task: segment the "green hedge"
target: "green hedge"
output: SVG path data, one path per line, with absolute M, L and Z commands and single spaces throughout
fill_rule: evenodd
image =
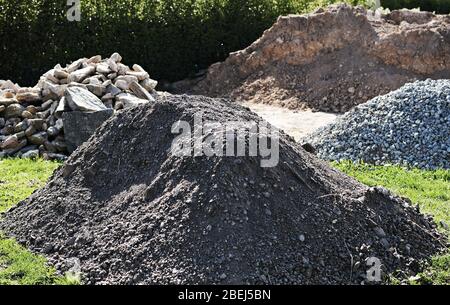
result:
M 65 0 L 0 0 L 0 35 L 1 39 L 0 58 L 0 79 L 10 79 L 22 85 L 33 85 L 43 73 L 58 63 L 64 64 L 76 59 L 97 54 L 107 56 L 116 51 L 124 57 L 125 64 L 140 63 L 155 79 L 171 81 L 181 79 L 226 57 L 228 53 L 245 47 L 260 36 L 263 31 L 272 25 L 278 16 L 283 14 L 309 11 L 319 6 L 323 6 L 339 1 L 335 0 L 144 0 L 81 0 L 82 9 L 80 22 L 69 22 L 66 17 L 67 8 Z M 363 3 L 365 0 L 348 0 L 352 4 Z
M 383 7 L 391 9 L 412 8 L 419 8 L 424 11 L 434 11 L 441 14 L 446 14 L 450 13 L 450 0 L 382 0 L 381 3 Z

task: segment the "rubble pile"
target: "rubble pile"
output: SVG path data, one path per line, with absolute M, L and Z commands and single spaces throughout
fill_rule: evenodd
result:
M 102 59 L 100 55 L 89 58 L 81 58 L 63 67 L 59 64 L 44 74 L 34 87 L 22 87 L 8 80 L 0 80 L 0 158 L 5 156 L 26 157 L 36 157 L 40 156 L 46 159 L 55 159 L 62 160 L 87 138 L 103 121 L 111 116 L 114 111 L 155 100 L 157 81 L 151 79 L 148 73 L 140 66 L 136 64 L 131 68 L 122 63 L 122 57 L 117 53 L 113 53 L 110 58 Z M 66 138 L 66 133 L 72 134 L 69 143 Z M 79 122 L 89 122 L 83 125 Z

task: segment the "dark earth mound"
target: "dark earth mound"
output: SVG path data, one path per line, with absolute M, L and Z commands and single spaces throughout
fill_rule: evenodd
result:
M 54 173 L 47 185 L 3 215 L 0 228 L 33 251 L 44 253 L 61 272 L 66 271 L 72 258 L 79 258 L 84 282 L 90 284 L 114 283 L 119 284 L 216 283 L 299 284 L 360 283 L 366 279 L 366 258 L 375 257 L 382 261 L 383 276 L 398 269 L 412 275 L 420 269 L 419 262 L 440 251 L 445 245 L 433 223 L 405 201 L 391 195 L 384 189 L 370 189 L 329 166 L 304 150 L 283 132 L 280 136 L 280 159 L 277 167 L 260 167 L 260 157 L 178 157 L 169 153 L 172 141 L 171 125 L 178 120 L 192 122 L 194 113 L 202 110 L 204 119 L 221 122 L 236 121 L 262 121 L 259 117 L 243 107 L 224 100 L 195 96 L 165 96 L 152 105 L 144 105 L 122 111 L 104 123 L 88 141 L 77 149 L 62 167 Z

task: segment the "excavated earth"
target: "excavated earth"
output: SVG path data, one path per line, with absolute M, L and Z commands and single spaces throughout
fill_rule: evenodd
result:
M 301 148 L 291 137 L 280 132 L 279 161 L 277 167 L 260 167 L 261 157 L 174 156 L 170 149 L 175 135 L 171 133 L 172 124 L 180 119 L 192 123 L 194 114 L 202 111 L 204 120 L 222 123 L 233 121 L 240 132 L 248 128 L 235 122 L 262 122 L 260 118 L 248 109 L 226 100 L 194 96 L 169 96 L 159 97 L 156 102 L 121 111 L 104 123 L 89 140 L 75 151 L 63 166 L 54 173 L 47 185 L 2 215 L 0 229 L 34 251 L 45 254 L 60 272 L 64 272 L 75 258 L 80 261 L 84 284 L 156 284 L 180 283 L 323 284 L 362 283 L 366 277 L 366 259 L 375 257 L 381 260 L 383 275 L 400 269 L 408 276 L 420 271 L 420 262 L 445 248 L 445 238 L 438 233 L 431 219 L 424 216 L 406 200 L 393 196 L 385 189 L 367 187 L 329 166 Z
M 450 78 L 450 15 L 437 15 L 427 12 L 403 10 L 385 14 L 347 5 L 334 5 L 307 15 L 291 15 L 282 17 L 256 41 L 245 49 L 233 53 L 223 62 L 212 65 L 204 77 L 178 82 L 173 85 L 173 91 L 217 97 L 231 97 L 238 101 L 246 101 L 277 105 L 294 109 L 307 109 L 336 112 L 346 112 L 351 108 L 372 98 L 399 88 L 405 83 L 428 78 L 436 79 Z

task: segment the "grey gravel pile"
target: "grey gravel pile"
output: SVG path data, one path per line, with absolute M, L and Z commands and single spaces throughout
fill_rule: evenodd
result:
M 386 95 L 377 97 L 366 103 L 359 105 L 333 123 L 322 128 L 305 138 L 303 142 L 312 144 L 316 148 L 318 156 L 323 159 L 332 160 L 343 160 L 362 161 L 375 164 L 399 164 L 429 169 L 440 168 L 449 168 L 450 162 L 450 80 L 428 80 L 406 84 L 397 90 Z

